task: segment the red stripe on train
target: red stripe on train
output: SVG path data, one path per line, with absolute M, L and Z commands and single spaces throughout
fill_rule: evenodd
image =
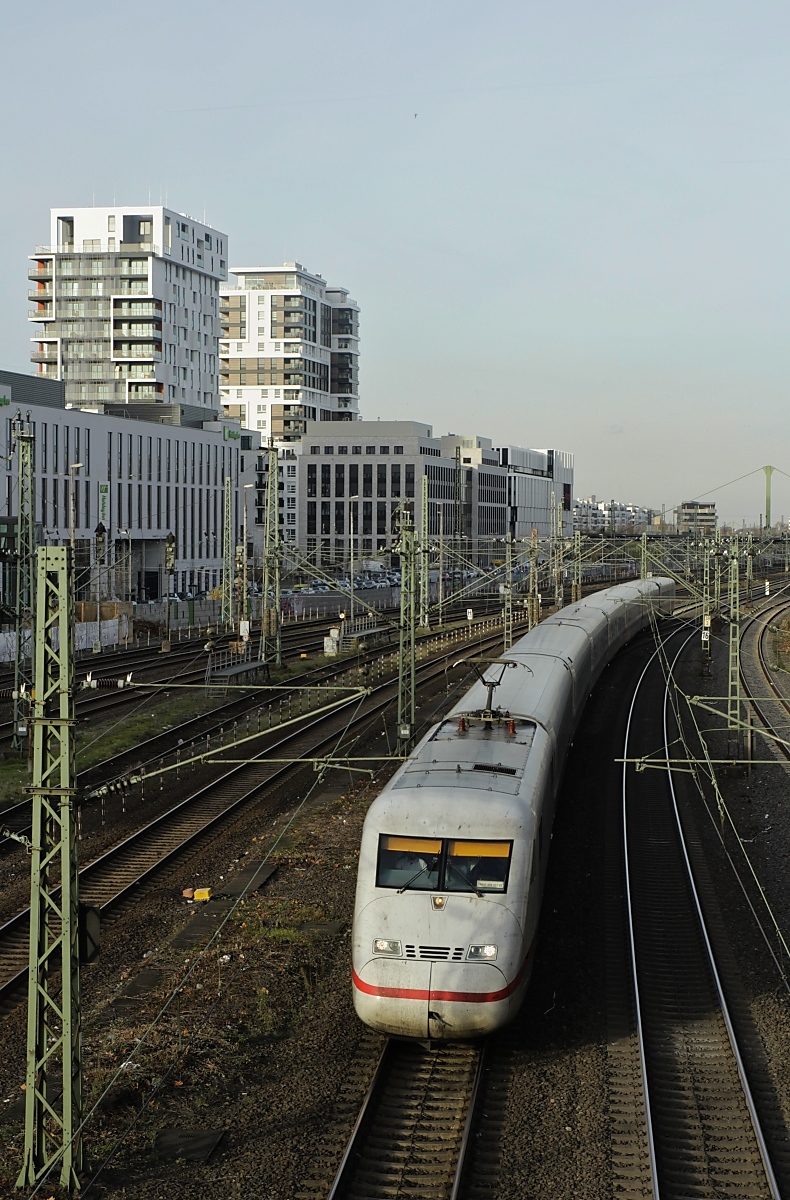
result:
M 483 1003 L 501 1001 L 511 995 L 518 987 L 524 975 L 531 953 L 530 949 L 517 974 L 511 982 L 503 988 L 492 992 L 472 992 L 446 991 L 376 986 L 365 982 L 352 966 L 352 978 L 354 986 L 363 993 L 379 997 L 430 1001 L 435 1000 L 468 1003 Z

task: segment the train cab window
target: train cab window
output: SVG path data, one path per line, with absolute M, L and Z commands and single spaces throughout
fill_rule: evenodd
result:
M 447 847 L 445 878 L 445 889 L 453 891 L 481 891 L 506 892 L 511 852 L 511 842 L 449 840 Z
M 480 841 L 407 837 L 394 835 L 380 835 L 376 883 L 378 887 L 402 889 L 505 893 L 507 887 L 512 848 L 512 842 Z
M 383 835 L 380 837 L 377 870 L 377 886 L 395 888 L 434 889 L 438 887 L 442 852 L 442 839 L 433 839 Z

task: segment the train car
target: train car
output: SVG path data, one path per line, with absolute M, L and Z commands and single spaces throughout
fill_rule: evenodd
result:
M 478 663 L 479 679 L 442 721 L 434 725 L 369 808 L 361 840 L 352 940 L 352 978 L 355 1009 L 364 1023 L 385 1034 L 424 1041 L 462 1039 L 490 1033 L 515 1017 L 529 982 L 555 808 L 567 751 L 590 692 L 610 659 L 657 613 L 670 611 L 675 585 L 670 579 L 656 578 L 612 587 L 562 609 L 529 632 L 498 660 Z

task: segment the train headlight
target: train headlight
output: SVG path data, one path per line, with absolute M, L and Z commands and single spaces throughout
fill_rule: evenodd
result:
M 373 952 L 376 954 L 383 954 L 397 956 L 401 956 L 401 943 L 397 940 L 375 939 L 373 943 Z
M 468 960 L 483 960 L 488 961 L 495 960 L 497 956 L 497 946 L 492 944 L 478 945 L 470 946 L 467 956 Z

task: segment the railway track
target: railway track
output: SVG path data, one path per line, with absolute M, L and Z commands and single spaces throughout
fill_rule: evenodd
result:
M 89 665 L 94 679 L 108 682 L 132 671 L 136 681 L 147 685 L 144 689 L 140 688 L 116 690 L 103 688 L 77 693 L 77 718 L 93 717 L 126 708 L 166 686 L 168 682 L 201 683 L 205 680 L 205 657 L 202 641 L 194 640 L 186 644 L 183 650 L 165 655 L 158 654 L 130 660 L 122 655 L 110 662 L 99 659 Z M 317 629 L 315 624 L 306 624 L 300 627 L 290 626 L 283 640 L 283 653 L 286 661 L 304 652 L 317 653 L 323 650 L 324 631 L 330 627 L 327 622 L 319 622 Z M 13 733 L 13 721 L 2 721 L 0 725 L 0 750 L 7 750 L 11 744 Z M 76 673 L 77 682 L 82 683 L 87 677 L 87 669 Z M 139 677 L 155 671 L 156 677 L 151 680 Z M 224 635 L 217 644 L 221 647 L 225 639 Z M 184 670 L 197 661 L 197 666 Z
M 241 719 L 247 718 L 246 733 L 250 733 L 249 719 L 252 714 L 277 703 L 290 703 L 294 693 L 287 691 L 273 692 L 267 702 L 259 691 L 244 693 L 226 703 L 169 728 L 129 749 L 78 773 L 78 786 L 81 794 L 100 784 L 111 784 L 132 770 L 150 770 L 176 749 L 183 756 L 196 741 L 206 739 L 207 747 L 213 737 L 220 738 Z M 27 799 L 0 811 L 0 827 L 19 837 L 29 835 L 31 824 L 31 802 Z M 352 660 L 346 659 L 328 662 L 301 675 L 293 681 L 294 687 L 328 682 L 335 676 L 348 670 Z M 391 644 L 387 643 L 372 650 L 360 653 L 354 661 L 358 666 L 376 661 Z M 0 854 L 15 850 L 20 844 L 12 837 L 0 837 Z M 155 693 L 139 689 L 135 692 L 141 700 Z M 436 634 L 429 634 L 419 640 L 429 640 Z M 159 687 L 165 691 L 168 685 L 165 681 Z M 178 682 L 184 682 L 186 677 L 181 675 Z M 116 693 L 109 693 L 110 700 Z
M 685 840 L 672 771 L 646 771 L 637 776 L 633 765 L 623 764 L 622 809 L 631 964 L 654 1200 L 685 1200 L 689 1197 L 780 1197 L 766 1139 L 748 1075 L 750 1071 L 727 1002 Z M 649 706 L 657 703 L 658 665 L 656 654 L 646 666 L 634 692 L 626 729 L 624 759 L 650 752 L 655 746 L 654 723 L 649 720 Z M 669 686 L 664 682 L 663 733 L 665 752 L 670 757 Z M 688 635 L 674 651 L 675 663 L 693 635 Z
M 740 668 L 742 686 L 752 709 L 764 727 L 786 740 L 790 740 L 790 702 L 776 683 L 766 655 L 765 640 L 772 623 L 783 610 L 790 609 L 790 605 L 786 603 L 772 606 L 768 614 L 763 613 L 754 615 L 743 634 Z M 773 749 L 779 758 L 790 762 L 790 748 L 779 742 L 772 742 Z M 767 699 L 761 693 L 766 685 L 771 694 Z M 764 615 L 766 619 L 759 623 L 759 617 Z M 780 714 L 784 718 L 781 722 L 776 719 Z
M 391 1040 L 387 1042 L 329 1195 L 329 1200 L 375 1200 L 379 1198 L 418 1197 L 422 1200 L 458 1200 L 468 1141 L 484 1063 L 484 1051 L 481 1043 L 447 1043 L 428 1050 L 419 1044 Z
M 98 907 L 104 916 L 123 902 L 140 895 L 144 886 L 163 869 L 173 867 L 187 852 L 191 853 L 219 827 L 294 769 L 294 764 L 333 748 L 341 736 L 361 732 L 390 705 L 397 692 L 397 679 L 378 684 L 352 715 L 347 706 L 322 717 L 308 718 L 286 735 L 262 735 L 263 746 L 251 760 L 240 763 L 165 812 L 80 870 L 80 898 L 85 904 Z M 28 909 L 24 909 L 0 926 L 0 1009 L 15 1003 L 26 973 L 28 950 Z M 418 687 L 444 676 L 448 663 L 501 644 L 501 630 L 445 649 L 417 667 Z M 232 743 L 216 754 L 232 753 Z M 288 757 L 288 762 L 269 761 L 275 757 Z

